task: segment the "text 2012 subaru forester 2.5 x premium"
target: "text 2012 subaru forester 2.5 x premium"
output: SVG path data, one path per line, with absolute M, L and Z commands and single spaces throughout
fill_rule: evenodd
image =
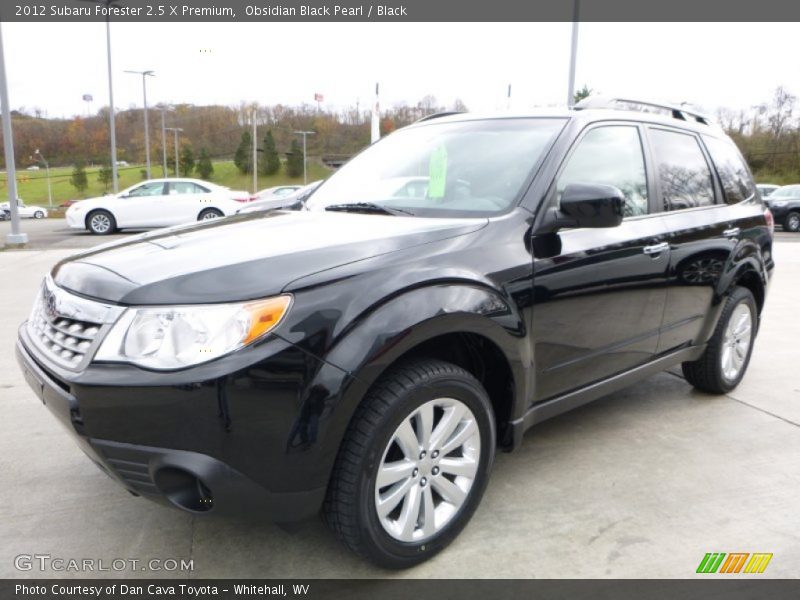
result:
M 484 118 L 467 114 L 431 117 L 388 136 L 352 160 L 315 191 L 302 210 L 254 213 L 142 235 L 82 252 L 57 264 L 44 282 L 30 318 L 19 330 L 18 357 L 29 383 L 96 464 L 130 491 L 195 513 L 258 512 L 280 522 L 322 513 L 347 547 L 383 566 L 404 567 L 421 561 L 445 547 L 467 523 L 482 497 L 496 448 L 514 449 L 528 427 L 656 372 L 681 363 L 687 380 L 703 391 L 721 394 L 737 386 L 747 367 L 772 267 L 772 224 L 736 146 L 703 117 L 677 107 L 632 111 L 632 102 L 594 100 L 570 111 Z

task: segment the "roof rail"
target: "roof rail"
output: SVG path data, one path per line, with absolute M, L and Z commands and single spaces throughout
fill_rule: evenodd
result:
M 444 111 L 442 112 L 434 113 L 423 117 L 414 122 L 419 123 L 457 114 L 464 114 L 464 111 Z
M 573 108 L 577 110 L 590 109 L 605 109 L 628 110 L 646 112 L 656 112 L 670 115 L 674 118 L 686 121 L 692 120 L 705 125 L 710 125 L 714 122 L 711 117 L 696 110 L 686 103 L 676 105 L 644 100 L 598 96 L 590 96 L 577 103 Z

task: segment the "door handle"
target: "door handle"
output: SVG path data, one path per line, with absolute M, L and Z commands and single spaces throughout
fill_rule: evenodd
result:
M 722 235 L 725 237 L 737 237 L 741 231 L 739 227 L 735 227 L 724 230 Z
M 669 243 L 664 242 L 653 245 L 643 247 L 643 253 L 649 255 L 656 255 L 661 253 L 669 249 Z

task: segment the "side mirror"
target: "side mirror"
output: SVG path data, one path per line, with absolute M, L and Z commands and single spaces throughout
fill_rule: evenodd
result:
M 569 184 L 563 191 L 560 202 L 560 211 L 572 224 L 567 226 L 577 227 L 594 228 L 617 227 L 622 221 L 625 198 L 622 192 L 614 186 L 599 184 L 578 184 Z

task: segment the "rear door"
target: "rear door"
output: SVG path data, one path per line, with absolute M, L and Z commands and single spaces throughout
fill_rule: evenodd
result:
M 556 207 L 561 191 L 570 183 L 601 183 L 618 187 L 625 196 L 625 218 L 619 227 L 562 229 L 557 233 L 552 252 L 541 255 L 534 237 L 534 301 L 531 333 L 534 346 L 536 401 L 542 401 L 633 368 L 651 360 L 656 350 L 665 301 L 665 289 L 670 253 L 662 217 L 653 209 L 652 190 L 653 183 L 646 166 L 642 126 L 630 123 L 602 123 L 585 130 L 568 155 L 545 202 Z
M 743 231 L 743 226 L 735 208 L 725 202 L 725 196 L 706 148 L 698 134 L 688 131 L 659 126 L 649 126 L 646 131 L 655 165 L 657 197 L 669 232 L 669 242 L 671 247 L 670 268 L 665 310 L 658 350 L 661 354 L 701 341 L 709 321 L 716 286 Z M 753 197 L 756 190 L 740 189 L 737 193 Z M 734 204 L 734 189 L 728 191 Z
M 201 211 L 210 205 L 210 190 L 192 181 L 172 181 L 167 184 L 167 195 L 164 200 L 161 215 L 163 219 L 162 225 L 176 225 L 196 221 Z

